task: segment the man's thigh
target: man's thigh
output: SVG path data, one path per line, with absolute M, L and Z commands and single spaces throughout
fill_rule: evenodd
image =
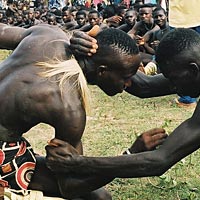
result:
M 57 181 L 54 174 L 46 167 L 45 161 L 45 157 L 37 156 L 36 157 L 36 161 L 37 159 L 35 171 L 30 183 L 28 189 L 34 190 L 38 190 L 43 192 L 45 196 L 52 196 L 61 197 L 58 186 Z

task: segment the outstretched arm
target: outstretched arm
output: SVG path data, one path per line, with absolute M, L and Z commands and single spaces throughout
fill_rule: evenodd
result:
M 174 87 L 170 81 L 161 74 L 156 75 L 152 76 L 145 75 L 145 74 L 139 71 L 131 78 L 132 82 L 132 83 L 131 87 L 126 88 L 126 92 L 127 92 L 135 96 L 142 98 L 146 98 L 162 96 L 166 95 L 175 94 L 176 92 Z
M 0 23 L 0 49 L 14 50 L 23 38 L 24 37 L 23 35 L 26 30 L 26 29 L 19 27 L 12 27 L 5 24 Z
M 61 140 L 53 139 L 46 148 L 47 152 L 47 165 L 59 178 L 59 180 L 64 180 L 59 182 L 59 184 L 62 184 L 61 188 L 68 188 L 68 190 L 64 189 L 66 190 L 62 191 L 68 193 L 64 196 L 72 198 L 78 197 L 76 195 L 85 194 L 90 192 L 105 185 L 110 182 L 115 178 L 111 173 L 111 175 L 107 174 L 102 174 L 101 171 L 97 174 L 90 174 L 89 169 L 88 172 L 83 174 L 78 171 L 74 171 L 72 173 L 65 169 L 68 167 L 65 165 L 65 161 L 68 157 L 72 157 L 74 155 L 78 155 L 78 152 L 69 144 Z M 129 149 L 129 153 L 152 150 L 157 146 L 163 143 L 163 142 L 167 136 L 164 129 L 160 128 L 155 128 L 157 129 L 152 129 L 140 135 Z M 65 178 L 71 176 L 70 181 Z M 77 163 L 81 170 L 81 164 Z M 70 196 L 68 195 L 70 190 Z M 65 166 L 63 169 L 62 165 Z
M 185 121 L 172 132 L 161 147 L 154 151 L 150 151 L 142 153 L 113 157 L 91 157 L 79 156 L 71 155 L 70 157 L 66 158 L 65 163 L 61 165 L 63 169 L 69 170 L 69 172 L 82 174 L 106 176 L 107 175 L 114 177 L 129 178 L 141 177 L 154 176 L 158 176 L 162 174 L 168 170 L 172 166 L 183 158 L 195 151 L 200 147 L 200 126 L 199 128 L 200 120 L 200 102 L 198 105 L 192 117 Z
M 57 170 L 59 165 L 63 165 L 66 167 L 59 168 L 60 170 L 58 171 L 63 172 L 68 172 L 67 167 L 68 158 L 69 158 L 73 159 L 74 155 L 76 157 L 78 154 L 74 148 L 69 144 L 61 140 L 55 139 L 53 139 L 46 148 L 47 154 L 47 161 L 49 168 L 55 171 Z M 164 142 L 167 136 L 164 129 L 160 128 L 156 128 L 145 132 L 140 135 L 129 149 L 129 152 L 126 151 L 122 154 L 139 153 L 137 152 L 149 151 L 153 150 Z M 74 171 L 74 174 L 79 174 L 79 171 Z M 77 163 L 80 168 L 82 164 L 79 165 L 79 160 Z M 87 157 L 84 158 L 87 159 Z

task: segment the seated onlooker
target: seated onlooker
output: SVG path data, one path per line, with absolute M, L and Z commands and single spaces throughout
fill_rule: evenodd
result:
M 144 46 L 148 52 L 149 53 L 153 55 L 155 54 L 155 50 L 156 51 L 161 39 L 168 33 L 169 33 L 170 29 L 168 22 L 167 17 L 166 11 L 161 7 L 158 7 L 154 9 L 152 14 L 153 16 L 154 23 L 158 26 L 159 26 L 160 29 L 156 31 L 152 32 L 150 32 L 146 38 Z
M 128 32 L 132 29 L 136 22 L 137 18 L 137 12 L 134 10 L 127 10 L 125 14 L 125 23 L 118 27 L 116 28 L 119 29 L 127 33 Z
M 153 8 L 151 4 L 143 4 L 139 9 L 139 20 L 128 33 L 131 37 L 136 39 L 139 49 L 140 50 L 143 64 L 145 65 L 153 59 L 153 54 L 149 52 L 148 53 L 148 49 L 146 49 L 145 42 L 147 39 L 149 34 L 157 30 L 159 30 L 159 26 L 157 24 L 156 25 L 152 16 L 152 8 Z
M 74 13 L 76 13 L 73 7 L 73 9 L 70 9 L 67 7 L 63 9 L 62 12 L 62 25 L 64 30 L 70 30 L 74 28 L 76 25 L 77 27 L 77 22 L 75 20 Z
M 27 21 L 26 19 L 24 28 L 28 28 L 32 26 L 40 24 L 41 23 L 37 18 L 36 20 L 34 12 L 31 8 L 29 11 L 28 9 L 27 16 Z
M 99 12 L 95 10 L 91 10 L 88 15 L 88 23 L 90 24 L 87 24 L 80 28 L 79 30 L 86 32 L 90 31 L 95 25 L 101 26 L 100 27 L 102 30 L 108 28 L 108 26 L 100 21 L 100 14 Z
M 74 29 L 79 29 L 85 25 L 86 25 L 87 21 L 86 11 L 82 10 L 78 11 L 76 14 L 76 18 L 77 26 L 74 27 Z

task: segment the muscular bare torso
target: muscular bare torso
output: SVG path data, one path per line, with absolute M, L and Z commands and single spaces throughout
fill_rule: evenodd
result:
M 84 130 L 85 124 L 85 112 L 80 101 L 79 91 L 68 94 L 67 89 L 70 85 L 64 85 L 65 89 L 62 98 L 61 97 L 60 89 L 55 81 L 50 81 L 46 78 L 42 77 L 38 74 L 42 69 L 36 65 L 39 62 L 47 62 L 53 59 L 65 60 L 68 59 L 71 54 L 68 47 L 69 45 L 69 37 L 63 31 L 56 27 L 46 26 L 36 26 L 29 29 L 16 29 L 16 33 L 13 29 L 7 29 L 1 25 L 0 30 L 2 29 L 3 33 L 0 37 L 0 41 L 5 40 L 1 48 L 6 48 L 6 44 L 8 49 L 14 49 L 13 53 L 3 62 L 0 65 L 0 140 L 9 141 L 15 140 L 31 128 L 39 123 L 45 123 L 49 124 L 55 128 L 55 137 L 67 141 L 76 147 L 79 146 L 80 139 Z M 12 36 L 17 34 L 11 44 L 6 35 Z M 6 38 L 9 42 L 6 43 Z

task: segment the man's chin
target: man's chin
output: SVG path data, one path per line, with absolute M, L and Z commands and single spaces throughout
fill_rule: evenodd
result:
M 110 91 L 102 90 L 109 96 L 114 96 L 119 93 L 121 93 L 121 90 L 120 92 L 118 91 Z
M 115 95 L 119 93 L 117 92 L 112 92 L 108 91 L 110 92 L 103 91 L 109 96 L 115 96 Z

